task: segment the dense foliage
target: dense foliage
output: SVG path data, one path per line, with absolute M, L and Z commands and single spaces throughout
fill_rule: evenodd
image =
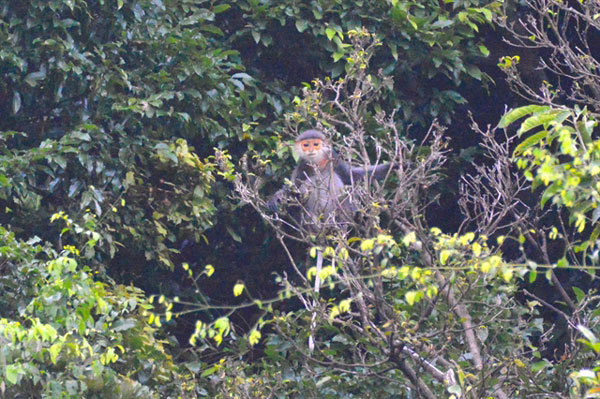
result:
M 600 147 L 598 140 L 600 8 L 596 2 L 453 0 L 446 1 L 252 0 L 8 0 L 0 8 L 0 397 L 67 398 L 272 398 L 367 398 L 598 397 L 600 347 L 595 272 L 598 265 Z M 289 200 L 291 211 L 268 212 L 264 202 L 290 173 L 294 156 L 289 145 L 296 133 L 312 126 L 330 135 L 343 158 L 354 165 L 391 161 L 395 167 L 380 183 L 347 188 L 357 200 L 357 217 L 348 229 L 308 231 L 293 216 L 294 197 Z M 320 271 L 313 264 L 322 254 L 325 262 Z M 478 127 L 479 119 L 497 126 Z M 315 292 L 316 278 L 324 284 Z
M 0 232 L 0 241 L 2 245 L 2 309 L 0 323 L 0 335 L 2 367 L 2 395 L 7 397 L 118 398 L 175 398 L 194 390 L 192 374 L 179 369 L 165 349 L 166 342 L 158 339 L 156 329 L 146 323 L 147 315 L 153 307 L 136 287 L 97 282 L 90 268 L 78 263 L 80 253 L 74 246 L 67 246 L 59 253 L 40 243 L 37 237 L 24 242 L 15 239 L 14 235 L 2 228 Z M 99 235 L 93 232 L 81 232 L 90 237 L 85 245 L 93 248 Z
M 147 261 L 158 260 L 172 267 L 169 251 L 185 234 L 197 238 L 209 227 L 216 208 L 209 197 L 215 177 L 214 165 L 189 150 L 187 141 L 203 145 L 198 151 L 204 155 L 210 154 L 210 145 L 204 145 L 203 138 L 215 146 L 236 134 L 229 121 L 240 116 L 241 107 L 235 73 L 242 68 L 229 59 L 235 53 L 211 46 L 209 38 L 216 29 L 209 22 L 215 18 L 213 11 L 195 4 L 140 1 L 134 3 L 110 2 L 35 1 L 26 3 L 8 2 L 2 8 L 2 55 L 3 78 L 0 88 L 3 142 L 7 149 L 1 159 L 3 207 L 10 209 L 2 218 L 24 234 L 39 233 L 55 211 L 67 209 L 79 221 L 88 208 L 97 216 L 104 252 L 111 257 L 127 241 L 127 251 L 141 252 Z M 53 240 L 57 229 L 43 236 Z M 121 212 L 111 212 L 117 206 Z

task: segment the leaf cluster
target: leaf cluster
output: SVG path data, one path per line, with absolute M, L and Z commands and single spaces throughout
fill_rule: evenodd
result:
M 0 325 L 1 360 L 0 365 L 0 384 L 3 397 L 17 397 L 22 394 L 31 397 L 73 398 L 88 397 L 117 398 L 174 398 L 193 388 L 189 374 L 177 367 L 166 349 L 166 342 L 157 338 L 157 330 L 146 323 L 144 315 L 153 309 L 140 290 L 134 287 L 100 282 L 78 256 L 79 250 L 73 246 L 57 252 L 36 238 L 24 242 L 18 240 L 4 228 L 0 228 L 0 264 L 3 271 L 0 283 L 3 292 Z

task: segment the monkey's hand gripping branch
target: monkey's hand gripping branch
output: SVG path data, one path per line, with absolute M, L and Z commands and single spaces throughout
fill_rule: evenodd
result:
M 266 206 L 269 211 L 273 213 L 279 212 L 283 203 L 288 201 L 290 196 L 297 192 L 297 188 L 294 183 L 290 180 L 286 179 L 284 186 L 272 195 L 272 197 L 266 202 Z

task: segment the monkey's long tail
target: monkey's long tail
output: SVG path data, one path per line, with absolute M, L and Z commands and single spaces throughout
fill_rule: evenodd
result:
M 310 354 L 314 351 L 315 342 L 314 341 L 314 331 L 316 328 L 316 319 L 317 313 L 316 308 L 319 300 L 317 295 L 316 294 L 313 302 L 313 310 L 310 327 L 310 334 L 308 340 L 308 346 Z M 323 258 L 321 250 L 317 250 L 317 255 L 316 272 L 314 290 L 315 294 L 319 293 L 321 284 L 320 276 L 320 272 L 322 268 Z

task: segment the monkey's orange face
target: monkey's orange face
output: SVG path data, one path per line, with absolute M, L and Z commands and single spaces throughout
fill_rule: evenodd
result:
M 300 141 L 296 144 L 302 152 L 303 153 L 307 155 L 318 153 L 322 150 L 323 144 L 321 139 L 310 139 L 306 140 Z
M 316 138 L 318 139 L 308 139 L 296 142 L 295 144 L 296 150 L 299 156 L 304 159 L 310 162 L 318 163 L 328 158 L 329 154 L 329 148 L 327 144 L 324 140 Z
M 323 160 L 326 156 L 325 151 L 325 143 L 320 139 L 307 139 L 300 141 L 296 142 L 296 148 L 300 156 L 306 160 L 317 163 Z

